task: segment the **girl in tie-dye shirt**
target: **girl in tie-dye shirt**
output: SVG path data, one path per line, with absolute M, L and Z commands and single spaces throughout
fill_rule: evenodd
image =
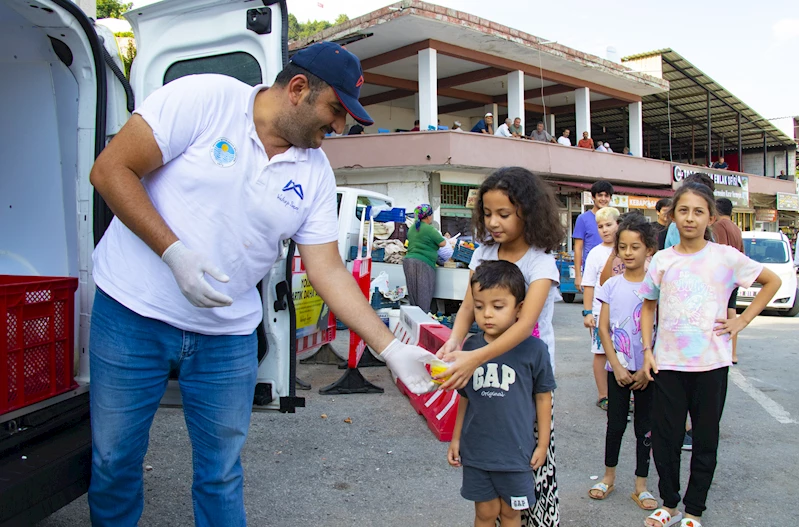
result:
M 654 255 L 639 293 L 644 299 L 641 328 L 644 342 L 651 342 L 656 308 L 658 312 L 658 332 L 654 352 L 647 345 L 644 350 L 644 369 L 654 382 L 652 409 L 652 448 L 659 477 L 659 488 L 663 506 L 652 513 L 645 523 L 650 526 L 676 525 L 681 515 L 677 508 L 680 501 L 680 453 L 686 417 L 690 412 L 693 429 L 693 447 L 690 480 L 683 499 L 685 514 L 680 527 L 701 527 L 700 520 L 715 470 L 719 435 L 719 424 L 726 397 L 728 368 L 731 364 L 731 337 L 748 325 L 774 295 L 780 286 L 780 280 L 775 274 L 733 248 L 710 242 L 710 227 L 715 219 L 715 199 L 709 187 L 689 181 L 675 193 L 671 214 L 680 233 L 680 243 Z M 749 307 L 737 318 L 727 319 L 727 302 L 734 287 L 750 287 L 754 281 L 762 283 L 762 288 Z

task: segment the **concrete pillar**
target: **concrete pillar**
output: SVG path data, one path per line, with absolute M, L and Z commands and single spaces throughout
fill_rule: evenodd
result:
M 418 52 L 418 74 L 419 96 L 419 110 L 420 130 L 427 130 L 430 125 L 437 127 L 438 116 L 437 95 L 437 61 L 436 50 L 431 48 L 423 49 Z
M 630 150 L 634 156 L 643 157 L 643 132 L 642 109 L 642 102 L 637 102 L 629 103 L 629 145 Z
M 546 129 L 553 137 L 557 138 L 558 136 L 555 130 L 555 114 L 547 114 L 545 123 Z
M 512 120 L 519 116 L 521 123 L 522 130 L 524 130 L 525 122 L 524 89 L 524 73 L 519 70 L 508 72 L 508 117 Z
M 584 131 L 588 131 L 591 136 L 591 121 L 590 98 L 590 93 L 588 88 L 578 88 L 574 90 L 575 102 L 575 120 L 576 124 L 574 132 L 574 135 L 578 140 L 581 139 Z

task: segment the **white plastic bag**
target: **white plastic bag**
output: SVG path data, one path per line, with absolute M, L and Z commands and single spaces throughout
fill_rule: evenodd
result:
M 374 291 L 377 287 L 381 294 L 386 294 L 389 290 L 389 275 L 384 271 L 371 281 L 370 287 L 370 291 Z

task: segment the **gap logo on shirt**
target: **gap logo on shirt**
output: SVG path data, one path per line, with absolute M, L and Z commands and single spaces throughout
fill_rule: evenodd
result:
M 224 168 L 227 168 L 235 164 L 236 158 L 236 149 L 232 143 L 225 138 L 218 138 L 213 144 L 211 148 L 211 158 L 216 164 Z
M 474 390 L 484 397 L 505 397 L 505 393 L 516 380 L 516 373 L 514 369 L 508 366 L 503 364 L 500 369 L 498 364 L 494 363 L 488 363 L 483 366 L 478 367 L 473 374 L 473 381 L 472 385 Z M 502 391 L 486 390 L 488 389 L 497 389 Z

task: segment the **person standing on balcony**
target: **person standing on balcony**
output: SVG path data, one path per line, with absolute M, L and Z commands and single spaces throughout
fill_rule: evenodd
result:
M 557 143 L 557 141 L 553 138 L 551 134 L 544 129 L 544 123 L 540 121 L 536 124 L 536 129 L 532 132 L 530 137 L 532 140 L 553 143 Z
M 521 138 L 525 138 L 524 130 L 522 126 L 520 117 L 516 117 L 513 122 L 513 124 L 510 128 L 513 137 Z
M 591 194 L 594 203 L 592 209 L 579 215 L 575 223 L 573 236 L 575 279 L 575 286 L 582 291 L 582 274 L 587 254 L 596 246 L 602 242 L 598 229 L 596 219 L 596 212 L 609 205 L 614 192 L 612 184 L 606 181 L 598 181 L 591 186 Z
M 725 160 L 723 156 L 720 156 L 717 161 L 712 164 L 710 168 L 719 169 L 724 169 L 724 170 L 728 169 L 728 164 Z
M 466 131 L 462 129 L 462 124 L 461 122 L 456 120 L 457 121 L 454 121 L 452 128 L 453 131 L 464 132 Z
M 495 134 L 494 133 L 493 116 L 490 112 L 485 114 L 484 119 L 481 119 L 471 130 L 471 132 L 480 133 L 491 135 Z
M 403 262 L 403 267 L 411 305 L 417 306 L 426 312 L 430 310 L 434 292 L 436 275 L 435 270 L 438 249 L 447 245 L 447 240 L 432 225 L 433 217 L 433 208 L 428 204 L 423 204 L 415 207 L 415 222 L 408 232 L 408 250 Z
M 599 142 L 597 147 L 596 150 L 598 152 L 608 152 L 607 148 L 606 148 L 602 142 Z
M 416 131 L 420 131 L 420 122 L 419 120 L 415 120 L 414 123 L 414 127 L 409 131 L 413 132 Z
M 577 146 L 580 148 L 590 149 L 594 150 L 594 141 L 589 136 L 589 132 L 584 130 L 583 134 L 583 138 L 578 141 Z
M 499 126 L 496 131 L 494 135 L 504 137 L 514 137 L 510 130 L 511 122 L 511 118 L 506 118 L 504 123 Z
M 558 138 L 557 142 L 562 145 L 567 146 L 573 146 L 570 139 L 569 140 L 570 131 L 569 129 L 565 129 L 562 134 L 562 136 Z

